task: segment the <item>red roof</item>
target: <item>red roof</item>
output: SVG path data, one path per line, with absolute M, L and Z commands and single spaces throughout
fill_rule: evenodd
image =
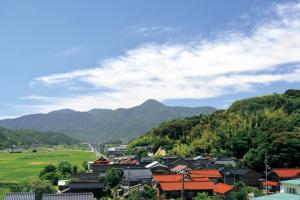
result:
M 124 159 L 120 161 L 120 164 L 137 164 L 138 162 L 138 160 L 129 158 L 128 159 Z
M 198 170 L 193 170 L 189 171 L 189 173 L 192 178 L 201 177 L 215 178 L 219 178 L 222 177 L 218 170 L 216 169 L 200 169 Z
M 110 164 L 110 161 L 103 157 L 100 157 L 100 158 L 94 161 L 95 166 L 96 165 L 105 164 Z
M 194 181 L 211 181 L 206 177 L 195 177 L 191 179 Z
M 299 174 L 300 174 L 300 169 L 298 168 L 279 168 L 277 169 L 273 169 L 273 171 L 276 175 L 277 174 L 278 177 L 283 178 L 295 177 L 296 176 Z
M 214 192 L 217 193 L 221 194 L 225 194 L 233 189 L 233 187 L 234 186 L 221 183 L 219 183 L 215 185 Z
M 279 186 L 279 183 L 275 181 L 263 181 L 262 184 L 264 186 Z
M 182 175 L 178 174 L 171 174 L 167 175 L 153 175 L 153 179 L 157 182 L 176 182 L 182 180 Z
M 189 182 L 184 182 L 184 190 L 213 190 L 215 185 L 214 184 L 212 181 L 191 181 Z M 176 182 L 160 182 L 160 185 L 163 191 L 180 191 L 182 188 L 182 182 L 180 181 Z

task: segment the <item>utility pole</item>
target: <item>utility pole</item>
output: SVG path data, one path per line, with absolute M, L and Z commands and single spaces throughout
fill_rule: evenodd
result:
M 127 167 L 128 171 L 128 197 L 130 194 L 130 167 L 129 166 Z
M 186 173 L 182 172 L 182 185 L 181 196 L 181 200 L 184 200 L 184 182 L 185 174 Z
M 137 200 L 140 200 L 140 184 L 138 184 L 137 188 L 138 186 L 137 191 Z
M 268 167 L 269 169 L 268 160 L 268 156 L 266 152 L 265 155 L 265 161 L 264 159 L 265 167 L 265 173 L 266 187 L 266 193 L 268 196 Z

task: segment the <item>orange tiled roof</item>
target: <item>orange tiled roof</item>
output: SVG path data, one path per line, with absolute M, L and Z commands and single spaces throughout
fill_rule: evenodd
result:
M 264 186 L 279 186 L 279 183 L 275 181 L 263 181 L 262 184 Z
M 127 159 L 124 159 L 120 161 L 120 164 L 137 164 L 138 162 L 138 160 L 134 159 L 129 159 L 131 158 Z
M 157 182 L 177 182 L 181 180 L 182 180 L 182 175 L 178 174 L 170 174 L 168 175 L 153 175 L 153 179 Z
M 110 161 L 103 157 L 100 158 L 94 161 L 95 166 L 96 165 L 105 164 L 110 164 Z
M 195 177 L 191 179 L 193 180 L 191 181 L 211 181 L 206 177 Z
M 233 189 L 233 187 L 234 186 L 221 183 L 219 183 L 215 185 L 214 192 L 221 194 L 225 194 Z
M 298 175 L 299 173 L 300 175 L 300 168 L 276 168 L 278 169 L 273 169 L 273 172 L 277 174 L 277 176 L 279 176 L 281 178 L 285 178 L 294 177 Z
M 187 190 L 213 190 L 215 186 L 213 182 L 211 181 L 201 181 L 199 182 L 195 181 L 189 182 L 184 182 L 184 189 Z M 160 185 L 163 191 L 180 191 L 182 188 L 182 182 L 178 181 L 179 182 L 160 182 Z
M 222 177 L 218 170 L 216 169 L 200 169 L 198 170 L 193 170 L 189 171 L 189 173 L 192 178 L 199 177 L 217 178 L 218 178 Z

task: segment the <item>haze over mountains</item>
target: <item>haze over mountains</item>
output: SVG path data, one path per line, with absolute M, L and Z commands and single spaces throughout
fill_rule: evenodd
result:
M 202 107 L 195 107 L 167 106 L 155 100 L 149 100 L 138 106 L 126 109 L 121 108 L 116 110 L 106 109 L 94 109 L 87 112 L 80 112 L 68 109 L 66 109 L 55 111 L 45 114 L 36 114 L 28 115 L 14 119 L 0 120 L 0 126 L 15 129 L 30 129 L 38 131 L 51 132 L 59 132 L 82 139 L 84 141 L 102 142 L 116 140 L 128 141 L 155 127 L 164 121 L 181 117 L 185 117 L 203 114 L 209 114 L 217 110 L 216 108 L 208 106 Z

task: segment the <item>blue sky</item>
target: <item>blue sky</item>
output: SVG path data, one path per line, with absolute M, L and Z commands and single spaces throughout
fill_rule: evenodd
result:
M 0 52 L 0 118 L 12 117 L 32 113 L 48 112 L 56 109 L 68 108 L 83 111 L 95 108 L 110 108 L 129 107 L 137 105 L 150 98 L 156 99 L 169 105 L 201 106 L 208 105 L 225 108 L 237 99 L 283 91 L 289 88 L 300 88 L 300 1 L 253 0 L 249 1 L 231 0 L 226 1 L 208 0 L 176 0 L 162 0 L 144 1 L 136 0 L 116 1 L 112 0 L 102 1 L 65 0 L 41 1 L 11 1 L 0 2 L 1 47 Z

